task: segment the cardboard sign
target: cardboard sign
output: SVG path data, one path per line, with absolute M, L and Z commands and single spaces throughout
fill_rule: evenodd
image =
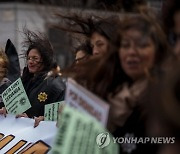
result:
M 58 112 L 61 105 L 63 106 L 65 103 L 64 101 L 60 101 L 62 102 L 58 102 L 45 105 L 45 109 L 44 118 L 45 121 L 57 121 L 58 117 Z
M 108 117 L 109 109 L 109 105 L 101 99 L 89 91 L 78 84 L 73 80 L 72 79 L 68 79 L 68 81 L 67 86 L 65 99 L 66 103 L 78 109 L 79 111 L 87 113 L 96 119 L 104 126 L 106 126 Z
M 63 110 L 62 114 L 60 115 L 59 122 L 59 129 L 56 136 L 54 144 L 52 148 L 52 153 L 55 154 L 69 154 L 73 153 L 78 154 L 118 154 L 119 149 L 117 144 L 113 142 L 112 136 L 105 130 L 99 122 L 87 114 L 80 112 L 73 108 L 67 105 L 66 105 Z
M 18 115 L 16 114 L 20 114 L 24 112 L 31 107 L 31 105 L 28 98 L 23 86 L 21 79 L 20 78 L 18 79 L 9 86 L 2 94 L 2 98 L 5 106 L 8 113 Z

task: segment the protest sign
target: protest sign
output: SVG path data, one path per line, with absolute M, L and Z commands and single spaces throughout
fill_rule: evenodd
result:
M 20 114 L 24 112 L 31 107 L 31 105 L 28 98 L 23 86 L 21 79 L 20 78 L 18 79 L 9 86 L 2 94 L 2 98 L 5 106 L 8 113 L 13 114 Z
M 87 113 L 96 119 L 104 126 L 106 126 L 108 117 L 109 109 L 109 105 L 101 99 L 89 91 L 78 84 L 73 80 L 72 79 L 68 79 L 66 93 L 65 100 L 67 104 L 76 108 L 80 111 Z
M 47 121 L 43 121 L 40 123 L 38 127 L 34 128 L 34 120 L 29 118 L 18 118 L 18 119 L 13 115 L 8 114 L 6 118 L 4 116 L 0 116 L 0 153 L 13 154 L 23 153 L 24 154 L 34 153 L 41 154 L 46 153 L 50 153 L 51 147 L 57 130 L 56 123 L 57 122 Z
M 60 114 L 59 123 L 59 129 L 56 136 L 54 144 L 52 148 L 52 153 L 55 154 L 72 154 L 70 153 L 77 154 L 118 154 L 119 149 L 117 144 L 113 142 L 112 137 L 102 126 L 99 122 L 87 114 L 80 112 L 73 108 L 66 105 L 63 110 L 61 116 Z
M 45 105 L 44 120 L 47 121 L 57 121 L 58 117 L 58 111 L 60 106 L 62 105 L 62 106 L 66 103 L 63 101 L 59 102 L 58 102 Z

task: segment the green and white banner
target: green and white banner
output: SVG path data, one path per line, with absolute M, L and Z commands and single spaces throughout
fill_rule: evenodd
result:
M 112 135 L 96 120 L 87 114 L 79 112 L 79 111 L 73 108 L 68 105 L 66 105 L 63 110 L 61 114 L 58 122 L 59 124 L 59 129 L 57 134 L 55 140 L 54 144 L 52 148 L 52 153 L 55 154 L 119 154 L 119 150 L 117 144 L 113 142 Z
M 58 117 L 59 108 L 62 106 L 63 107 L 65 103 L 64 101 L 60 101 L 62 102 L 58 102 L 45 105 L 45 109 L 44 118 L 45 121 L 57 121 Z

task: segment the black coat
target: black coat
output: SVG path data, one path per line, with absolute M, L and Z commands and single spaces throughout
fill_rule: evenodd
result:
M 47 72 L 43 72 L 37 75 L 38 76 L 33 77 L 33 75 L 29 73 L 23 75 L 22 80 L 25 90 L 30 101 L 32 107 L 25 112 L 30 118 L 33 118 L 34 116 L 38 117 L 39 116 L 44 116 L 44 108 L 46 104 L 48 104 L 64 100 L 65 89 L 65 85 L 62 80 L 60 76 L 52 77 L 52 76 L 47 78 Z

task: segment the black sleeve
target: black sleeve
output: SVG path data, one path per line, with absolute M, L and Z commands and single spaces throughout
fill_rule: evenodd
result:
M 3 104 L 2 96 L 1 96 L 4 91 L 5 90 L 10 86 L 11 82 L 9 81 L 0 86 L 0 108 L 4 107 L 4 102 Z
M 59 102 L 57 101 L 62 101 L 64 100 L 65 92 L 65 85 L 61 78 L 59 76 L 57 77 L 52 79 L 52 84 L 50 89 L 51 91 L 51 97 L 49 101 L 50 103 Z

